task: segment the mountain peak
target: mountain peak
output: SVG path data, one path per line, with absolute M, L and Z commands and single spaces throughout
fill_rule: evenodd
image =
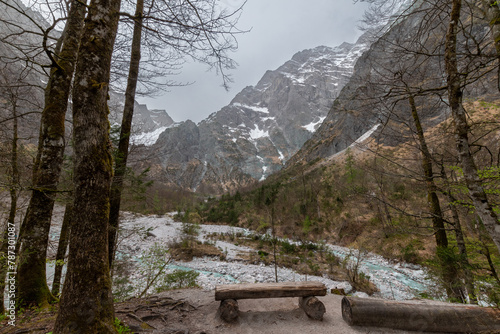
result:
M 157 158 L 156 162 L 163 168 L 163 181 L 189 189 L 217 193 L 237 188 L 246 184 L 264 179 L 272 173 L 282 168 L 289 158 L 298 151 L 320 125 L 327 115 L 331 105 L 352 74 L 356 59 L 366 47 L 348 43 L 344 43 L 336 47 L 320 46 L 298 52 L 289 60 L 275 70 L 267 70 L 256 86 L 247 86 L 238 93 L 229 104 L 196 125 L 187 121 L 175 127 L 167 128 L 152 148 Z

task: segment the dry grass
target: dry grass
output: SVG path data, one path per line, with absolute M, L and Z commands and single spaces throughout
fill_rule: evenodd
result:
M 206 256 L 210 257 L 223 258 L 224 256 L 220 249 L 210 244 L 202 243 L 201 242 L 192 240 L 187 242 L 183 241 L 176 243 L 171 244 L 169 249 L 171 257 L 177 261 L 191 261 L 195 257 L 202 257 Z

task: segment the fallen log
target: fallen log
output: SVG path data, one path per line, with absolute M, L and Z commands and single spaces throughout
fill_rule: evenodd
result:
M 238 303 L 236 300 L 232 299 L 225 299 L 227 300 L 222 300 L 219 307 L 220 317 L 224 320 L 228 322 L 231 322 L 238 318 L 239 314 L 239 308 Z
M 215 292 L 215 300 L 236 299 L 247 299 L 270 298 L 293 297 L 324 296 L 326 295 L 326 288 L 324 284 L 319 282 L 312 282 L 281 282 L 279 283 L 239 284 L 217 285 Z
M 352 297 L 343 297 L 342 302 L 342 318 L 351 326 L 366 326 L 381 327 L 412 331 L 456 333 L 500 332 L 500 310 L 496 309 L 469 305 L 455 304 L 432 304 L 415 301 L 408 301 L 404 302 Z
M 326 309 L 323 303 L 317 298 L 313 296 L 309 296 L 311 297 L 301 297 L 299 300 L 299 305 L 301 309 L 303 309 L 307 316 L 312 319 L 317 320 L 322 320 L 323 316 L 326 311 Z

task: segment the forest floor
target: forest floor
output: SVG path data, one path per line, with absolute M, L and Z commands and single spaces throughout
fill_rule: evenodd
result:
M 236 322 L 228 323 L 221 320 L 218 314 L 219 302 L 215 301 L 214 292 L 200 289 L 182 289 L 165 292 L 141 299 L 131 299 L 125 302 L 115 304 L 115 313 L 117 318 L 130 327 L 132 333 L 195 334 L 231 333 L 235 334 L 258 333 L 280 334 L 309 333 L 319 334 L 394 333 L 421 333 L 379 328 L 349 326 L 341 317 L 341 295 L 328 295 L 324 297 L 317 297 L 325 304 L 326 312 L 322 321 L 310 320 L 298 305 L 298 298 L 285 298 L 246 300 L 239 301 L 240 315 Z M 57 306 L 49 310 L 28 310 L 18 317 L 15 327 L 8 326 L 0 329 L 0 334 L 44 334 L 51 333 L 56 316 Z

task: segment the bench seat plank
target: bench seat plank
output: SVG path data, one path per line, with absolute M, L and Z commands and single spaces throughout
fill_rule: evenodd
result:
M 326 286 L 322 283 L 318 282 L 306 281 L 308 282 L 290 282 L 268 283 L 249 283 L 239 284 L 217 285 L 215 291 L 215 300 L 238 299 L 278 298 L 285 297 L 297 297 L 320 296 L 325 296 L 327 292 Z

